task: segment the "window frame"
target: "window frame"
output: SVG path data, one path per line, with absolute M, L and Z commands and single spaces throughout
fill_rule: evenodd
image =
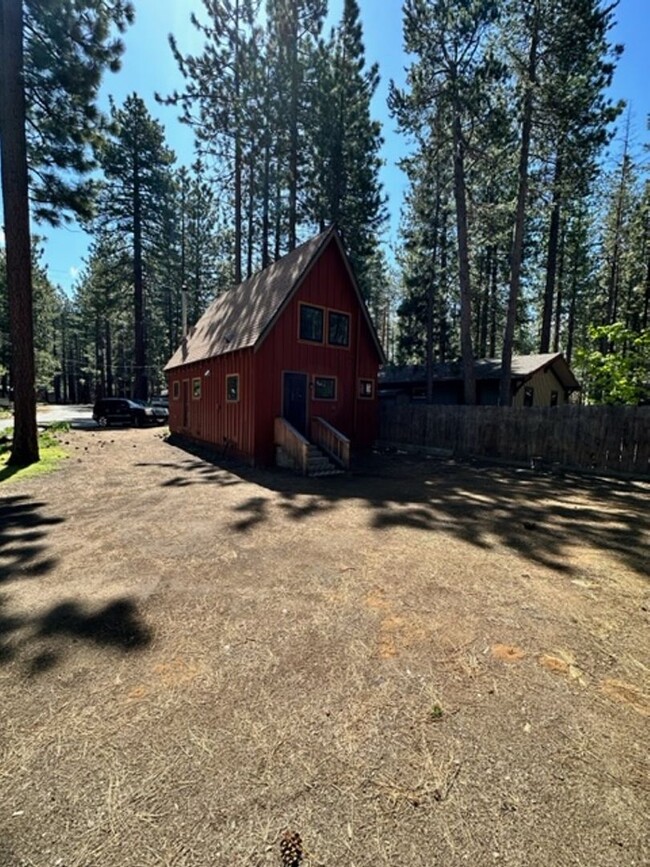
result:
M 192 377 L 192 384 L 191 388 L 192 400 L 201 400 L 202 394 L 202 380 L 200 376 L 198 377 Z M 196 388 L 198 383 L 198 389 Z
M 225 375 L 225 398 L 227 404 L 235 404 L 240 402 L 240 376 L 238 372 L 236 373 L 229 373 Z M 236 397 L 232 399 L 229 395 L 229 382 L 232 378 L 236 381 Z
M 551 390 L 550 395 L 550 407 L 553 408 L 557 407 L 559 404 L 559 390 Z
M 531 386 L 524 386 L 523 407 L 530 408 L 534 407 L 534 393 L 535 389 Z
M 174 380 L 172 387 L 172 400 L 179 400 L 181 391 L 180 386 L 180 380 Z
M 374 400 L 375 394 L 375 380 L 370 378 L 359 378 L 358 385 L 358 399 L 363 400 Z M 370 394 L 363 394 L 363 388 L 364 384 L 370 384 Z
M 338 379 L 336 376 L 322 375 L 314 375 L 312 379 L 311 399 L 314 401 L 337 402 L 338 398 Z M 326 380 L 334 384 L 334 392 L 332 397 L 321 397 L 317 396 L 317 380 Z
M 325 344 L 326 308 L 322 306 L 306 302 L 299 302 L 298 325 L 298 340 L 309 345 L 317 345 L 321 346 Z M 308 337 L 304 337 L 302 331 L 302 311 L 307 308 L 312 310 L 319 311 L 321 315 L 321 340 Z
M 327 346 L 338 349 L 349 349 L 351 342 L 351 315 L 349 312 L 332 308 L 327 308 Z M 332 316 L 344 317 L 347 321 L 347 343 L 342 343 L 334 342 L 330 339 L 331 331 L 331 324 Z

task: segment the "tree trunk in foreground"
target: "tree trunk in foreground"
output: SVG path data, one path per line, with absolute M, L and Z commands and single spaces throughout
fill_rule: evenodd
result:
M 23 78 L 23 33 L 21 0 L 2 0 L 0 7 L 0 155 L 3 204 L 5 227 L 6 262 L 12 356 L 12 377 L 14 392 L 14 437 L 9 463 L 15 466 L 27 466 L 39 460 L 36 414 L 35 373 L 33 338 L 31 252 L 25 124 L 26 114 Z

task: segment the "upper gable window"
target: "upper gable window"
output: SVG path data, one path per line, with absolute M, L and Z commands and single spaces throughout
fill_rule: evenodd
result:
M 305 304 L 300 304 L 300 327 L 299 336 L 301 340 L 319 343 L 323 343 L 324 319 L 324 310 L 320 308 Z
M 349 347 L 350 318 L 349 314 L 330 310 L 328 313 L 328 343 L 335 346 L 345 347 Z

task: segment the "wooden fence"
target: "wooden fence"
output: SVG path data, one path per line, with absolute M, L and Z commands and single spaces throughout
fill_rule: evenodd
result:
M 650 477 L 650 407 L 602 407 L 566 406 L 550 408 L 476 407 L 386 403 L 381 406 L 380 440 L 382 444 L 443 451 L 460 457 L 469 456 L 575 469 L 628 474 L 637 477 Z

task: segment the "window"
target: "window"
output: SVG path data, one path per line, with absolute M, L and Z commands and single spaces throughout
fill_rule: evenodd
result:
M 335 346 L 348 347 L 349 345 L 350 316 L 345 313 L 341 313 L 333 311 L 328 311 L 328 343 Z
M 558 392 L 556 391 L 551 391 L 550 400 L 550 406 L 553 407 L 557 407 L 558 405 Z
M 237 402 L 239 401 L 239 374 L 234 374 L 226 376 L 226 401 L 230 403 Z
M 363 399 L 372 399 L 374 396 L 374 381 L 367 379 L 361 379 L 359 382 L 359 397 Z
M 176 380 L 176 381 L 173 382 L 173 387 L 172 396 L 174 400 L 178 400 L 180 396 L 180 382 Z
M 531 387 L 524 387 L 524 396 L 523 407 L 532 407 L 534 399 L 534 389 Z
M 300 330 L 299 335 L 301 340 L 323 343 L 323 329 L 324 313 L 323 309 L 305 304 L 300 304 Z
M 201 398 L 201 377 L 197 378 L 193 378 L 192 383 L 192 395 L 193 399 L 198 400 Z
M 313 385 L 313 399 L 322 400 L 336 400 L 336 379 L 332 377 L 315 377 Z

